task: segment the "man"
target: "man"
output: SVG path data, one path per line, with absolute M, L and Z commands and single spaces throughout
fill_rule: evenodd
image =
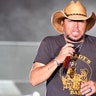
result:
M 96 38 L 92 36 L 86 35 L 85 33 L 91 29 L 94 26 L 95 22 L 95 15 L 93 12 L 88 18 L 84 5 L 79 1 L 76 2 L 72 1 L 71 0 L 70 4 L 65 7 L 63 11 L 61 10 L 55 12 L 52 16 L 52 23 L 55 29 L 61 34 L 57 36 L 49 36 L 45 38 L 44 39 L 41 43 L 40 47 L 39 47 L 37 55 L 34 61 L 34 64 L 30 73 L 30 81 L 33 86 L 35 86 L 45 81 L 47 81 L 46 86 L 47 87 L 46 96 L 78 96 L 76 95 L 82 96 L 80 95 L 89 96 L 96 96 L 96 52 Z

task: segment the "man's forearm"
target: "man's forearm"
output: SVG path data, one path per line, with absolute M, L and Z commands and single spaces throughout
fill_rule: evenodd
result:
M 35 86 L 45 81 L 51 76 L 54 71 L 58 66 L 57 62 L 54 60 L 53 60 L 46 65 L 37 67 L 33 67 L 32 71 L 30 73 L 30 81 L 33 86 Z

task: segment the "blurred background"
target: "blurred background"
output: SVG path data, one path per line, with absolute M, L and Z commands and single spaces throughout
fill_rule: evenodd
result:
M 0 0 L 0 96 L 45 96 L 46 89 L 45 86 L 45 82 L 35 87 L 32 86 L 29 82 L 29 75 L 32 65 L 32 63 L 36 55 L 39 45 L 41 41 L 45 36 L 54 35 L 58 35 L 58 34 L 53 28 L 51 24 L 51 15 L 52 15 L 54 11 L 60 10 L 64 8 L 66 4 L 67 4 L 72 0 L 47 0 L 49 1 L 43 0 Z M 81 0 L 81 2 L 87 7 L 88 17 L 92 11 L 96 13 L 96 0 Z M 96 25 L 86 34 L 89 34 L 95 36 L 96 36 Z

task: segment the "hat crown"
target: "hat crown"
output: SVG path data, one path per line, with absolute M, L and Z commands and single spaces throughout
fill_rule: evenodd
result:
M 70 4 L 65 7 L 64 12 L 66 15 L 73 15 L 77 14 L 80 15 L 87 16 L 86 11 L 86 9 L 80 1 L 74 2 L 75 1 L 71 1 Z
M 87 21 L 86 30 L 87 32 L 89 30 L 95 25 L 96 19 L 95 13 L 93 12 L 88 16 L 87 16 L 86 12 L 87 14 L 86 9 L 83 4 L 79 1 L 74 2 L 73 0 L 64 8 L 66 9 L 62 10 L 59 10 L 55 12 L 52 16 L 51 21 L 53 26 L 56 30 L 57 31 L 61 33 L 65 33 L 64 32 L 62 29 L 62 21 L 64 21 L 64 18 L 67 18 L 71 20 L 86 20 Z

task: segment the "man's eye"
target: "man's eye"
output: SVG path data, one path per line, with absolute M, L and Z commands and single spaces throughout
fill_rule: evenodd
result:
M 80 20 L 77 22 L 84 22 L 84 20 Z
M 73 20 L 69 20 L 69 22 L 73 22 Z
M 82 23 L 86 21 L 82 20 L 69 20 L 69 22 L 81 22 Z

